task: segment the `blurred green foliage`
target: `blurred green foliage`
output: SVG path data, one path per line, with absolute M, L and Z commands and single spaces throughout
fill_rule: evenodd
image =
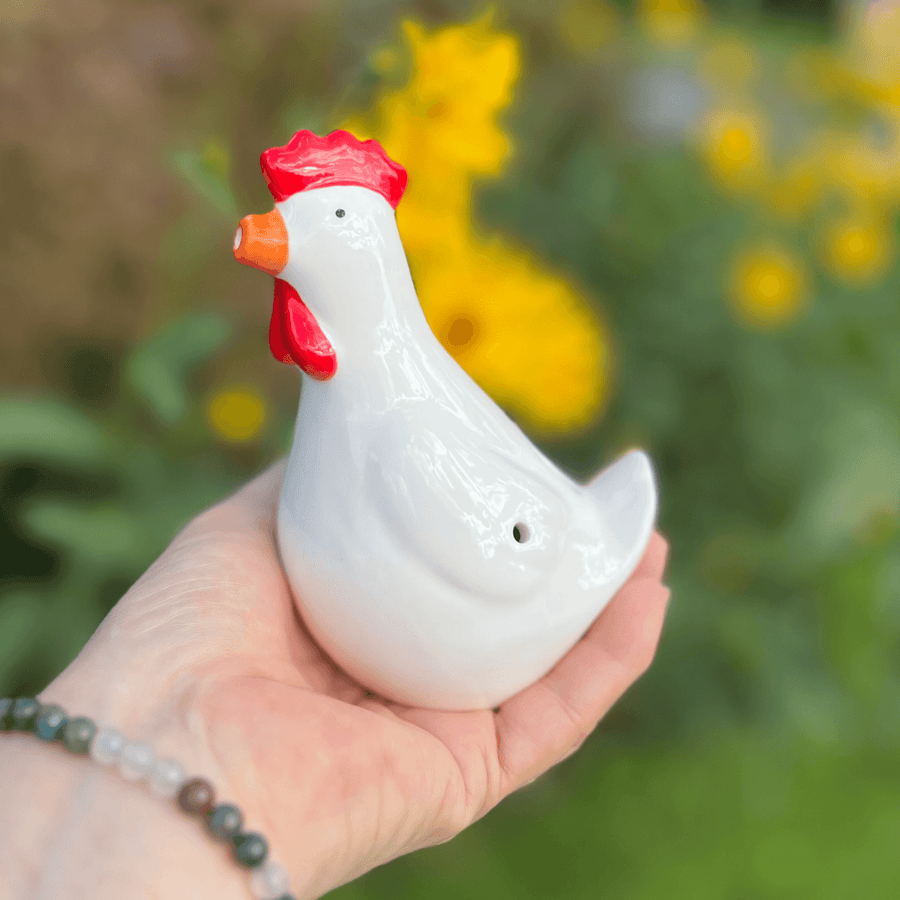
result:
M 631 444 L 647 446 L 659 468 L 662 531 L 670 537 L 672 604 L 657 662 L 575 756 L 509 800 L 454 841 L 384 866 L 332 895 L 343 900 L 390 897 L 627 898 L 885 900 L 900 895 L 900 659 L 900 302 L 900 271 L 894 265 L 873 284 L 849 286 L 822 266 L 810 265 L 809 308 L 781 331 L 753 330 L 734 318 L 724 297 L 734 250 L 774 232 L 802 258 L 814 258 L 818 211 L 797 223 L 772 223 L 756 205 L 714 184 L 697 153 L 678 134 L 637 140 L 610 103 L 610 73 L 631 71 L 638 62 L 579 55 L 556 36 L 551 12 L 516 3 L 505 25 L 525 41 L 526 71 L 508 122 L 518 150 L 505 179 L 479 192 L 479 218 L 509 233 L 587 287 L 613 336 L 617 370 L 611 406 L 594 429 L 543 445 L 560 464 L 584 476 Z M 228 443 L 210 425 L 207 398 L 234 378 L 222 360 L 266 360 L 264 311 L 246 354 L 238 315 L 190 311 L 186 300 L 161 327 L 115 359 L 110 399 L 95 403 L 85 394 L 10 395 L 0 402 L 0 472 L 8 561 L 0 604 L 0 693 L 39 691 L 73 658 L 113 603 L 188 519 L 285 451 L 290 437 L 294 385 L 272 389 L 267 427 L 252 442 Z M 221 119 L 221 137 L 176 150 L 168 163 L 191 188 L 194 205 L 161 246 L 158 271 L 187 298 L 203 269 L 202 256 L 248 206 L 229 161 L 241 123 Z M 342 104 L 362 103 L 379 81 L 364 61 L 396 31 L 364 36 L 326 16 L 319 26 L 348 64 Z M 278 99 L 266 146 L 283 141 L 296 127 L 328 127 L 331 98 L 307 88 Z M 761 54 L 786 43 L 782 31 L 754 24 L 749 39 Z M 653 66 L 684 66 L 684 49 L 660 59 L 645 49 Z M 894 242 L 898 224 L 892 212 L 885 226 Z

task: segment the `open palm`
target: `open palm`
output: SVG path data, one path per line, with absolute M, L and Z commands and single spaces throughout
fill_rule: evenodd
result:
M 655 534 L 640 566 L 583 638 L 550 673 L 494 710 L 448 712 L 405 706 L 376 697 L 339 669 L 315 643 L 297 612 L 274 546 L 275 509 L 284 468 L 283 463 L 256 479 L 238 493 L 194 519 L 113 610 L 86 647 L 84 657 L 100 654 L 106 665 L 128 674 L 119 694 L 146 708 L 148 696 L 158 721 L 168 723 L 160 745 L 177 747 L 183 759 L 212 780 L 222 801 L 234 802 L 270 841 L 302 896 L 318 895 L 408 851 L 449 840 L 511 793 L 576 750 L 612 705 L 650 664 L 660 635 L 669 591 L 661 583 L 667 549 L 664 539 Z

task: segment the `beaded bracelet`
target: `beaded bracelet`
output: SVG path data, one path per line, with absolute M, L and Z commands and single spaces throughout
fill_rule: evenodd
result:
M 155 794 L 166 799 L 174 800 L 183 812 L 204 821 L 208 833 L 218 841 L 228 842 L 232 857 L 240 866 L 254 870 L 251 879 L 251 891 L 256 900 L 295 900 L 288 892 L 288 875 L 283 866 L 268 859 L 268 844 L 260 834 L 243 831 L 243 816 L 238 808 L 230 804 L 216 804 L 213 786 L 203 778 L 186 778 L 184 768 L 173 759 L 157 759 L 153 748 L 146 744 L 128 742 L 119 731 L 99 727 L 88 717 L 70 717 L 56 704 L 43 704 L 33 698 L 0 698 L 0 731 L 30 732 L 47 743 L 60 743 L 74 755 L 89 755 L 98 764 L 105 767 L 117 766 L 121 775 L 129 782 L 147 782 Z

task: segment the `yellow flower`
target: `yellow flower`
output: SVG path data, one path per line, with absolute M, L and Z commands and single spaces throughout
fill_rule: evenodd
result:
M 418 293 L 430 325 L 445 348 L 494 399 L 520 416 L 534 430 L 546 432 L 583 426 L 596 417 L 607 396 L 611 362 L 608 337 L 581 295 L 564 279 L 541 270 L 529 255 L 495 240 L 486 244 L 469 244 L 462 254 L 425 268 L 415 276 Z
M 227 440 L 237 442 L 249 441 L 258 435 L 264 424 L 267 416 L 266 405 L 262 396 L 252 388 L 235 388 L 222 390 L 215 394 L 208 405 L 207 414 L 209 423 L 216 432 Z
M 513 35 L 497 33 L 487 16 L 468 24 L 442 28 L 429 35 L 419 23 L 409 20 L 403 23 L 404 32 L 412 52 L 415 69 L 411 87 L 418 98 L 428 106 L 436 102 L 454 103 L 481 111 L 496 112 L 510 104 L 512 97 L 512 88 L 518 78 L 520 66 L 519 43 Z
M 638 7 L 638 20 L 642 30 L 648 38 L 663 45 L 676 46 L 688 43 L 694 36 L 705 19 L 705 9 L 695 0 L 640 0 Z
M 714 177 L 724 186 L 734 188 L 748 187 L 759 183 L 765 170 L 767 157 L 766 142 L 766 124 L 761 117 L 751 112 L 718 111 L 708 117 L 701 141 L 707 165 Z
M 746 325 L 763 330 L 776 328 L 786 325 L 800 314 L 806 298 L 806 276 L 802 261 L 782 247 L 764 246 L 748 250 L 736 259 L 731 272 L 730 298 L 733 310 Z
M 511 102 L 513 86 L 518 77 L 520 64 L 518 41 L 513 36 L 497 33 L 485 18 L 466 25 L 450 26 L 429 34 L 417 22 L 405 21 L 403 27 L 413 64 L 413 75 L 401 91 L 386 92 L 379 100 L 377 136 L 389 154 L 404 163 L 411 173 L 429 171 L 434 179 L 442 179 L 450 166 L 470 173 L 497 174 L 511 153 L 511 143 L 495 121 L 497 113 Z
M 875 281 L 884 274 L 893 255 L 893 245 L 889 234 L 883 225 L 869 219 L 857 218 L 833 224 L 825 229 L 822 241 L 822 251 L 825 262 L 838 277 L 850 283 L 859 283 Z
M 411 174 L 410 187 L 397 209 L 397 220 L 398 228 L 415 275 L 420 268 L 433 264 L 440 265 L 442 260 L 458 256 L 470 239 L 471 230 L 468 189 L 459 197 L 459 187 L 455 179 L 448 179 L 448 193 L 454 201 L 442 206 L 440 202 L 429 203 L 428 198 L 435 183 L 429 181 L 427 190 L 414 191 Z
M 422 98 L 415 90 L 406 89 L 399 93 L 386 96 L 380 103 L 380 120 L 386 127 L 379 131 L 381 141 L 389 155 L 402 161 L 412 169 L 417 162 L 420 170 L 426 169 L 435 179 L 450 168 L 459 169 L 474 174 L 498 174 L 511 154 L 511 142 L 495 122 L 493 112 L 467 105 L 464 96 L 444 99 Z
M 622 30 L 621 15 L 612 5 L 604 0 L 576 0 L 570 2 L 566 10 L 559 20 L 558 28 L 560 36 L 569 47 L 578 53 L 589 54 L 609 45 L 619 38 Z
M 488 17 L 472 23 L 447 27 L 428 34 L 417 22 L 404 22 L 407 45 L 413 60 L 412 75 L 404 88 L 382 92 L 371 125 L 357 117 L 341 125 L 361 138 L 375 137 L 409 173 L 408 189 L 397 211 L 397 220 L 423 310 L 440 341 L 474 379 L 500 403 L 537 431 L 549 432 L 583 426 L 596 417 L 607 395 L 611 354 L 606 335 L 579 293 L 561 277 L 545 273 L 527 253 L 509 248 L 498 240 L 486 241 L 473 228 L 471 208 L 475 177 L 498 174 L 511 151 L 511 141 L 497 123 L 497 114 L 510 103 L 519 70 L 519 44 L 515 37 L 495 32 Z

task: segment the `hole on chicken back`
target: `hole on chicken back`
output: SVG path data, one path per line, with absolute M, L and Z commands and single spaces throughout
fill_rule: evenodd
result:
M 523 543 L 527 541 L 530 536 L 530 531 L 528 527 L 525 523 L 519 522 L 514 525 L 513 530 L 513 538 L 519 543 Z

